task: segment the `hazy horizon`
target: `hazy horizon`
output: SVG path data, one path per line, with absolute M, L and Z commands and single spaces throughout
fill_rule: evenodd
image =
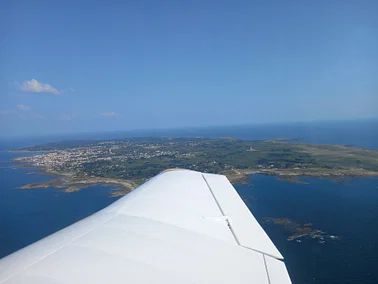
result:
M 96 135 L 102 134 L 107 135 L 111 135 L 113 134 L 122 136 L 122 134 L 146 134 L 150 133 L 154 136 L 159 136 L 161 132 L 163 137 L 167 133 L 173 133 L 177 131 L 185 133 L 185 131 L 192 131 L 197 130 L 202 131 L 218 129 L 247 128 L 257 128 L 257 129 L 266 127 L 268 129 L 274 127 L 286 127 L 297 126 L 306 128 L 310 131 L 312 127 L 324 126 L 330 128 L 336 127 L 339 125 L 373 123 L 378 125 L 378 118 L 373 118 L 351 119 L 325 120 L 297 121 L 284 121 L 280 122 L 258 123 L 237 124 L 229 125 L 218 125 L 196 126 L 177 127 L 157 128 L 122 129 L 116 130 L 81 131 L 73 132 L 40 133 L 34 134 L 29 134 L 13 135 L 7 136 L 3 135 L 0 140 L 31 138 L 51 138 L 55 137 L 62 138 L 78 137 L 88 137 L 95 140 Z M 296 138 L 294 137 L 284 137 L 287 138 Z M 281 136 L 276 138 L 282 138 Z

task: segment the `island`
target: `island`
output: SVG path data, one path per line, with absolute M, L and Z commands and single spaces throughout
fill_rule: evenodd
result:
M 284 218 L 262 217 L 262 224 L 274 224 L 283 227 L 286 231 L 290 233 L 290 236 L 288 236 L 287 241 L 294 241 L 300 243 L 304 240 L 317 240 L 320 244 L 324 244 L 327 240 L 336 241 L 342 238 L 339 236 L 327 234 L 327 233 L 318 229 L 312 229 L 312 223 L 306 223 L 302 225 L 288 218 Z
M 344 145 L 333 145 L 302 143 L 294 139 L 281 138 L 273 140 L 257 140 L 251 141 L 232 138 L 188 138 L 154 137 L 127 139 L 83 141 L 66 141 L 50 143 L 20 149 L 16 151 L 29 152 L 36 152 L 35 155 L 24 157 L 15 158 L 14 161 L 19 162 L 21 167 L 38 167 L 41 172 L 56 175 L 55 179 L 41 183 L 24 185 L 21 189 L 54 187 L 63 188 L 69 193 L 91 185 L 100 184 L 118 186 L 111 196 L 116 196 L 124 194 L 161 172 L 170 168 L 184 168 L 209 173 L 225 174 L 233 184 L 242 183 L 247 183 L 250 175 L 258 173 L 277 176 L 284 181 L 304 183 L 298 177 L 302 176 L 321 177 L 337 177 L 337 182 L 341 182 L 342 178 L 350 176 L 378 176 L 378 151 L 374 150 L 357 148 Z

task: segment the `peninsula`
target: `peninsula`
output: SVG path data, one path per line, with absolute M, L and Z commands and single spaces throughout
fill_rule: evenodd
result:
M 39 152 L 34 155 L 13 159 L 23 166 L 37 167 L 44 173 L 58 175 L 59 177 L 50 181 L 38 184 L 24 185 L 22 189 L 53 186 L 66 189 L 69 193 L 94 184 L 117 185 L 118 189 L 113 195 L 124 194 L 159 173 L 169 168 L 182 168 L 205 172 L 225 174 L 232 183 L 247 183 L 250 174 L 258 173 L 276 175 L 281 179 L 293 182 L 301 182 L 296 178 L 300 176 L 325 177 L 366 176 L 378 176 L 378 151 L 374 150 L 355 148 L 343 145 L 332 145 L 301 143 L 292 139 L 285 139 L 248 141 L 231 138 L 208 139 L 204 138 L 141 138 L 99 141 L 65 141 L 33 146 L 16 150 L 24 152 Z

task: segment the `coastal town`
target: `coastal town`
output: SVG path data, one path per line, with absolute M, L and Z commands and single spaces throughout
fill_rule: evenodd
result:
M 215 160 L 205 161 L 206 153 L 200 149 L 207 147 L 209 142 L 208 140 L 191 139 L 140 139 L 128 141 L 104 141 L 96 143 L 89 143 L 83 142 L 80 146 L 76 147 L 64 146 L 64 143 L 58 146 L 54 144 L 50 145 L 44 145 L 26 148 L 22 151 L 36 151 L 38 154 L 32 156 L 17 158 L 13 160 L 15 161 L 35 166 L 40 168 L 49 173 L 70 173 L 76 176 L 97 177 L 140 178 L 149 178 L 148 173 L 156 174 L 168 167 L 183 167 L 204 172 L 218 172 L 224 170 L 233 169 L 232 165 L 225 163 L 219 163 Z

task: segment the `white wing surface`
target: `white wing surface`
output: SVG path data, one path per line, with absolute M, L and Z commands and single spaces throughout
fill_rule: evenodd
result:
M 238 283 L 286 284 L 291 282 L 281 255 L 234 189 L 225 176 L 201 173 L 187 170 L 168 170 L 152 179 L 138 188 L 99 212 L 0 260 L 0 283 L 36 283 L 40 284 L 83 283 Z

